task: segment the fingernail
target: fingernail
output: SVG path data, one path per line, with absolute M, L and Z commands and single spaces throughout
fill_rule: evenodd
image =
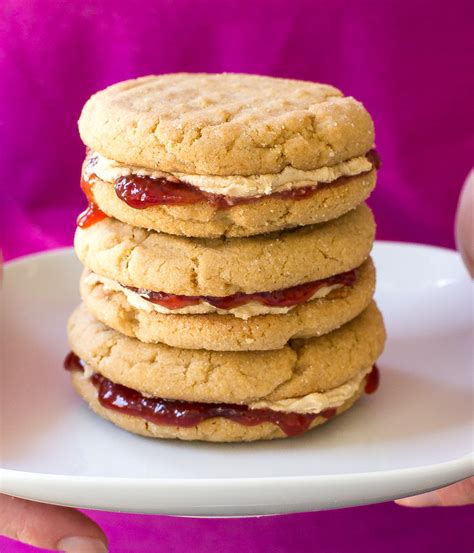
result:
M 108 550 L 106 545 L 99 539 L 88 537 L 65 537 L 60 540 L 57 545 L 57 549 L 66 553 L 107 553 Z
M 429 492 L 415 496 L 410 497 L 397 500 L 395 502 L 400 505 L 410 507 L 425 507 L 440 506 L 440 500 L 439 496 L 436 491 L 432 491 L 434 492 Z

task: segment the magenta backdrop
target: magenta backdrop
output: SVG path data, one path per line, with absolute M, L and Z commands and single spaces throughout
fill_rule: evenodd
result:
M 328 82 L 363 101 L 375 118 L 378 148 L 383 161 L 378 188 L 371 201 L 377 216 L 379 238 L 415 241 L 453 247 L 453 218 L 461 183 L 471 164 L 473 110 L 472 52 L 473 2 L 393 1 L 214 0 L 104 1 L 2 0 L 0 9 L 0 165 L 2 169 L 0 211 L 0 238 L 6 259 L 32 252 L 71 244 L 76 213 L 85 205 L 78 186 L 83 149 L 75 126 L 82 105 L 91 93 L 119 80 L 146 74 L 179 71 L 242 71 Z M 473 551 L 468 529 L 474 512 L 471 508 L 409 510 L 389 504 L 336 511 L 246 520 L 198 520 L 91 512 L 110 536 L 112 552 L 260 552 L 367 553 Z M 34 550 L 0 538 L 0 551 L 20 553 Z

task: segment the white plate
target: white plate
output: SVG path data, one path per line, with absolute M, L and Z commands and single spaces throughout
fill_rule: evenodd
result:
M 61 362 L 68 350 L 65 333 L 66 318 L 78 301 L 79 264 L 70 249 L 27 257 L 8 264 L 5 269 L 3 299 L 1 410 L 1 489 L 9 494 L 44 501 L 87 508 L 152 513 L 209 516 L 229 516 L 297 512 L 377 502 L 424 491 L 464 478 L 472 472 L 472 285 L 456 252 L 423 246 L 391 243 L 376 243 L 374 255 L 378 270 L 378 300 L 386 319 L 389 341 L 379 364 L 383 376 L 379 393 L 365 398 L 346 414 L 300 438 L 265 443 L 224 445 L 152 440 L 129 434 L 93 414 L 73 392 Z

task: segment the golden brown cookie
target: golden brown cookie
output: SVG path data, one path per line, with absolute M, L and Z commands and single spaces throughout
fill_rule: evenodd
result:
M 334 164 L 364 154 L 373 147 L 374 133 L 372 120 L 361 103 L 330 86 L 309 82 L 241 74 L 198 74 L 180 73 L 145 77 L 116 84 L 92 96 L 84 107 L 79 122 L 81 138 L 87 146 L 109 158 L 133 165 L 169 171 L 208 175 L 255 175 L 281 172 L 286 167 L 307 170 Z
M 136 226 L 176 235 L 213 238 L 221 236 L 235 237 L 256 235 L 294 227 L 324 222 L 338 217 L 365 201 L 373 190 L 376 180 L 376 171 L 372 170 L 356 176 L 341 178 L 332 183 L 319 186 L 314 193 L 301 199 L 283 198 L 273 196 L 263 197 L 251 203 L 237 205 L 224 209 L 205 201 L 187 205 L 171 205 L 153 206 L 142 209 L 131 207 L 116 195 L 113 184 L 94 177 L 92 186 L 95 202 L 104 213 L 125 223 Z
M 99 322 L 81 305 L 69 319 L 68 335 L 71 348 L 92 370 L 115 382 L 151 396 L 177 400 L 250 404 L 256 401 L 274 401 L 300 397 L 317 392 L 326 392 L 342 385 L 373 364 L 382 351 L 385 339 L 385 332 L 382 317 L 375 304 L 371 303 L 361 315 L 337 330 L 320 337 L 293 341 L 281 349 L 261 352 L 222 352 L 173 348 L 162 344 L 147 344 L 125 336 Z
M 362 264 L 369 255 L 375 234 L 375 226 L 371 210 L 363 204 L 342 217 L 328 222 L 287 231 L 245 238 L 197 239 L 168 235 L 130 226 L 113 219 L 107 218 L 85 229 L 78 228 L 75 237 L 75 250 L 82 263 L 93 272 L 128 286 L 175 294 L 224 296 L 240 292 L 247 293 L 277 290 L 320 279 L 347 271 Z
M 144 309 L 134 307 L 127 298 L 124 291 L 111 290 L 85 272 L 81 279 L 81 296 L 89 310 L 98 320 L 128 336 L 134 337 L 143 342 L 160 342 L 177 348 L 229 351 L 267 350 L 282 348 L 291 338 L 307 338 L 324 334 L 333 330 L 357 316 L 371 301 L 375 286 L 375 270 L 370 258 L 357 270 L 357 279 L 353 286 L 349 286 L 334 290 L 327 296 L 298 305 L 283 314 L 270 314 L 253 316 L 245 320 L 230 314 L 211 313 L 207 314 L 184 314 L 160 313 L 153 310 L 153 304 L 144 300 Z
M 180 427 L 154 424 L 141 417 L 124 414 L 102 406 L 98 400 L 96 387 L 79 372 L 73 372 L 71 376 L 73 385 L 77 392 L 89 405 L 94 412 L 118 426 L 126 430 L 146 437 L 187 440 L 196 440 L 212 442 L 246 442 L 288 437 L 276 424 L 269 422 L 258 424 L 254 426 L 247 426 L 222 417 L 208 419 L 192 427 Z M 358 391 L 341 405 L 337 409 L 336 415 L 339 415 L 351 407 L 363 392 L 364 384 L 362 383 Z M 308 428 L 313 428 L 329 421 L 323 416 L 316 416 Z

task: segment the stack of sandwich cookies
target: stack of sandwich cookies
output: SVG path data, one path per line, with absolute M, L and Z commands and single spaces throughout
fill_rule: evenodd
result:
M 76 252 L 85 267 L 80 284 L 83 303 L 73 314 L 68 327 L 72 352 L 67 361 L 75 388 L 98 414 L 133 432 L 149 436 L 217 441 L 246 441 L 297 435 L 348 409 L 363 392 L 374 388 L 378 374 L 372 368 L 383 347 L 385 336 L 382 318 L 372 300 L 376 275 L 370 256 L 375 230 L 372 214 L 363 202 L 375 185 L 377 157 L 373 150 L 372 120 L 361 104 L 326 85 L 243 75 L 198 75 L 180 74 L 126 81 L 96 94 L 85 106 L 78 126 L 88 149 L 81 182 L 90 204 L 80 218 L 75 240 Z

